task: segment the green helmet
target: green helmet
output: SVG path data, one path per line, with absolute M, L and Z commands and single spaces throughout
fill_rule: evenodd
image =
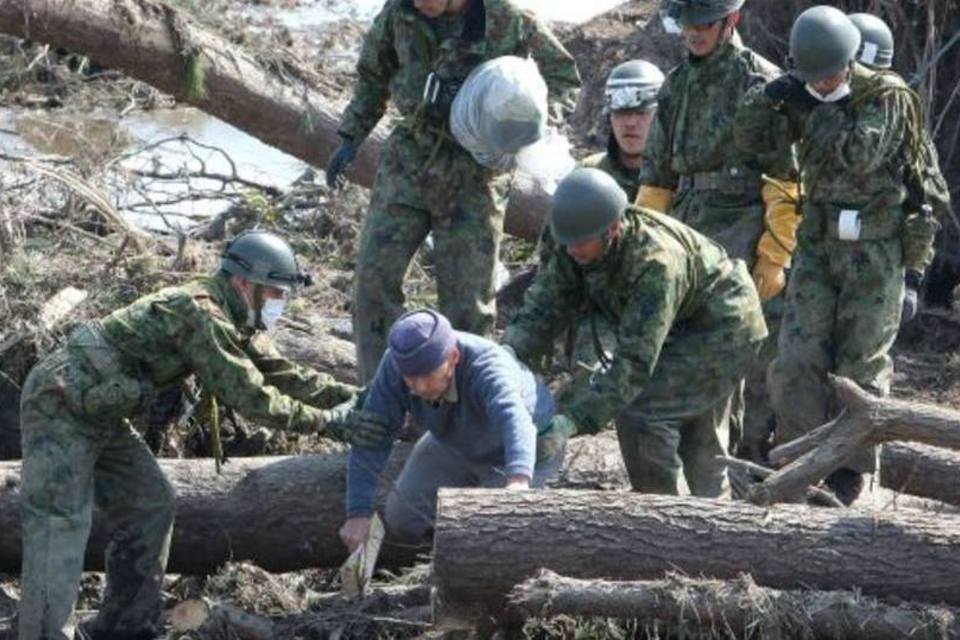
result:
M 849 17 L 837 8 L 824 5 L 819 5 L 810 8 L 800 14 L 793 24 L 790 36 L 790 54 L 796 74 L 806 83 L 815 82 L 836 74 L 843 70 L 854 60 L 860 44 L 860 33 Z
M 574 170 L 560 182 L 553 197 L 550 218 L 551 231 L 558 244 L 568 246 L 578 244 L 602 236 L 621 215 L 628 205 L 626 194 L 612 177 L 605 172 L 595 168 L 579 168 Z
M 657 96 L 665 78 L 661 70 L 655 65 L 644 60 L 630 60 L 613 68 L 606 81 L 605 88 L 605 112 L 612 112 L 633 109 L 654 109 L 657 105 Z
M 848 16 L 860 32 L 862 39 L 862 43 L 857 53 L 857 60 L 863 64 L 874 68 L 891 69 L 895 46 L 893 34 L 886 22 L 877 16 L 867 13 L 855 13 Z
M 708 25 L 722 19 L 740 9 L 744 4 L 746 0 L 668 0 L 667 15 L 680 27 Z
M 220 269 L 228 274 L 241 276 L 251 282 L 290 291 L 300 285 L 307 286 L 313 282 L 310 276 L 300 271 L 293 251 L 287 242 L 275 234 L 258 230 L 249 230 L 243 232 L 227 243 L 221 256 Z

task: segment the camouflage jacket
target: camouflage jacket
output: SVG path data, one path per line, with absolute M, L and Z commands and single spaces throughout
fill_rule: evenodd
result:
M 629 202 L 635 202 L 639 187 L 639 170 L 625 167 L 614 154 L 616 149 L 615 144 L 610 145 L 615 148 L 604 153 L 598 153 L 583 159 L 580 163 L 581 167 L 600 169 L 614 178 L 627 195 Z
M 742 44 L 740 36 L 736 34 L 709 57 L 702 59 L 689 58 L 669 72 L 658 97 L 658 108 L 645 149 L 645 160 L 640 179 L 641 184 L 677 191 L 670 214 L 723 245 L 730 255 L 752 261 L 755 247 L 764 228 L 764 208 L 761 196 L 762 174 L 781 180 L 796 181 L 797 168 L 793 147 L 789 144 L 760 153 L 738 149 L 734 140 L 734 124 L 738 105 L 747 91 L 781 75 L 778 67 Z
M 852 91 L 850 99 L 839 103 L 822 103 L 805 114 L 789 105 L 774 103 L 759 85 L 749 92 L 737 113 L 736 124 L 737 145 L 742 148 L 763 152 L 798 140 L 804 217 L 798 235 L 800 243 L 820 240 L 825 234 L 835 234 L 841 210 L 854 210 L 860 213 L 862 240 L 890 238 L 901 233 L 907 196 L 906 175 L 908 134 L 907 125 L 911 96 L 902 80 L 894 73 L 873 71 L 855 63 L 850 82 Z
M 124 368 L 159 389 L 177 384 L 194 373 L 204 387 L 221 401 L 248 418 L 260 421 L 270 427 L 308 433 L 316 432 L 322 424 L 319 408 L 328 408 L 348 399 L 356 391 L 352 386 L 338 383 L 329 376 L 298 365 L 284 358 L 265 334 L 250 329 L 246 324 L 246 306 L 224 276 L 201 278 L 176 287 L 162 289 L 112 313 L 101 321 L 103 334 L 111 346 L 119 352 Z
M 473 68 L 485 61 L 506 55 L 531 56 L 537 63 L 550 91 L 551 113 L 556 120 L 574 108 L 580 80 L 575 61 L 549 30 L 537 21 L 531 13 L 519 9 L 508 0 L 470 0 L 461 37 L 440 39 L 428 19 L 414 8 L 412 0 L 388 0 L 364 40 L 357 68 L 357 85 L 340 123 L 339 132 L 359 143 L 367 137 L 384 114 L 390 97 L 402 116 L 413 116 L 421 104 L 428 75 L 433 72 L 442 79 L 462 82 Z
M 604 425 L 641 394 L 654 372 L 663 349 L 705 362 L 751 347 L 766 337 L 767 331 L 757 293 L 743 262 L 730 258 L 718 244 L 668 216 L 630 207 L 624 216 L 620 239 L 599 262 L 582 268 L 560 247 L 555 248 L 526 295 L 523 306 L 507 329 L 504 343 L 509 344 L 523 361 L 532 362 L 551 351 L 553 342 L 570 320 L 570 311 L 587 301 L 593 313 L 602 314 L 616 333 L 616 347 L 608 368 L 593 375 L 590 384 L 594 422 Z

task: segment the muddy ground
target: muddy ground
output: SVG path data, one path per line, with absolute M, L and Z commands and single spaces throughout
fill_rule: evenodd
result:
M 156 150 L 118 124 L 123 118 L 182 112 L 170 97 L 85 58 L 31 43 L 0 37 L 0 261 L 0 457 L 16 455 L 17 390 L 34 362 L 78 323 L 100 315 L 158 287 L 213 268 L 221 237 L 256 223 L 288 235 L 319 282 L 293 306 L 290 326 L 310 322 L 331 339 L 348 340 L 349 294 L 356 237 L 370 193 L 354 186 L 334 195 L 309 170 L 278 186 L 265 179 L 233 179 L 214 186 L 204 181 L 137 176 L 119 160 L 133 154 L 148 160 Z M 441 637 L 421 624 L 384 620 L 324 596 L 337 588 L 332 571 L 311 571 L 275 576 L 245 565 L 229 565 L 214 577 L 168 577 L 165 590 L 168 605 L 199 594 L 284 622 L 282 637 Z M 347 19 L 309 29 L 290 28 L 278 15 L 301 6 L 300 0 L 181 0 L 177 3 L 207 25 L 263 56 L 291 56 L 314 71 L 321 91 L 335 101 L 345 101 L 352 79 L 352 67 L 366 23 Z M 608 135 L 600 111 L 604 72 L 627 57 L 646 57 L 668 69 L 681 55 L 678 41 L 662 32 L 654 2 L 631 2 L 583 25 L 557 25 L 557 31 L 585 70 L 585 90 L 570 131 L 580 155 L 602 148 Z M 953 281 L 949 278 L 933 298 L 945 306 L 927 309 L 896 345 L 895 395 L 960 409 L 960 317 L 949 306 Z M 139 424 L 161 455 L 205 457 L 210 449 L 206 425 L 193 421 L 171 427 L 179 406 L 159 407 Z M 651 630 L 644 621 L 626 624 L 591 618 L 529 622 L 520 635 L 531 638 L 594 638 L 669 637 L 669 630 Z M 227 445 L 232 455 L 317 451 L 320 440 L 273 434 L 239 420 L 226 422 Z M 782 60 L 785 12 L 781 3 L 771 3 L 748 18 L 743 32 L 775 60 Z M 411 270 L 406 292 L 413 303 L 434 300 L 429 249 L 422 250 Z M 67 286 L 87 292 L 86 299 L 57 322 L 41 323 L 51 298 Z M 9 637 L 17 586 L 16 576 L 0 576 L 0 639 Z M 512 272 L 532 262 L 533 246 L 522 241 L 508 240 L 503 261 Z M 69 177 L 98 188 L 122 215 L 114 220 L 93 206 Z M 78 611 L 95 611 L 104 586 L 101 574 L 85 576 Z M 132 192 L 154 199 L 173 193 L 181 208 L 148 207 L 125 212 L 126 196 Z M 201 154 L 202 145 L 171 140 L 156 163 L 173 166 L 175 155 Z M 141 250 L 123 239 L 124 224 L 150 226 Z M 427 572 L 422 569 L 404 577 L 382 576 L 384 584 L 423 584 Z M 174 638 L 233 638 L 222 631 L 168 636 Z M 889 495 L 877 492 L 868 498 L 878 505 L 896 509 Z M 223 225 L 207 225 L 211 212 L 230 212 Z M 43 172 L 26 159 L 42 160 Z M 954 134 L 945 124 L 943 138 Z

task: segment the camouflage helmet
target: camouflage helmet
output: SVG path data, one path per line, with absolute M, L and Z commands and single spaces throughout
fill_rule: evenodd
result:
M 697 26 L 704 26 L 709 25 L 741 9 L 746 0 L 667 0 L 668 4 L 666 14 L 670 18 L 680 27 Z
M 558 244 L 566 246 L 575 245 L 602 236 L 621 215 L 628 205 L 626 194 L 612 177 L 605 172 L 595 168 L 579 168 L 574 170 L 560 182 L 554 195 L 550 215 L 550 223 L 551 231 Z
M 278 288 L 288 292 L 299 286 L 312 284 L 310 276 L 300 271 L 293 251 L 287 242 L 275 234 L 259 230 L 249 230 L 243 232 L 227 243 L 221 256 L 220 267 L 222 271 L 232 275 L 238 275 L 254 283 Z
M 808 9 L 799 15 L 793 25 L 790 36 L 790 57 L 796 74 L 807 83 L 818 81 L 836 74 L 845 69 L 854 60 L 860 44 L 860 33 L 850 18 L 840 10 L 834 7 L 823 5 L 818 5 Z
M 892 65 L 895 47 L 893 34 L 886 22 L 877 16 L 867 13 L 855 13 L 848 16 L 860 32 L 863 41 L 857 53 L 857 60 L 863 64 L 876 68 L 889 69 Z
M 605 109 L 607 113 L 625 110 L 640 109 L 648 110 L 657 107 L 657 95 L 665 79 L 664 74 L 657 66 L 647 61 L 638 59 L 625 62 L 613 68 L 606 81 L 605 88 Z

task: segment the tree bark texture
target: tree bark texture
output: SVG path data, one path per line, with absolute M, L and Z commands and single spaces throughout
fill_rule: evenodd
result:
M 224 38 L 203 29 L 182 12 L 156 0 L 8 0 L 0 3 L 0 32 L 51 44 L 88 56 L 103 65 L 121 71 L 233 125 L 264 142 L 321 169 L 340 142 L 337 131 L 342 105 L 333 104 L 307 81 L 281 75 Z M 528 178 L 515 179 L 504 227 L 509 234 L 535 240 L 550 198 Z M 370 188 L 376 174 L 378 153 L 386 133 L 378 128 L 362 146 L 346 177 Z M 188 77 L 188 68 L 199 64 L 203 70 L 203 91 L 194 91 Z
M 228 561 L 248 560 L 269 571 L 278 572 L 318 567 L 337 567 L 347 556 L 337 532 L 346 517 L 344 508 L 347 453 L 332 454 L 284 457 L 232 458 L 222 468 L 222 474 L 217 476 L 212 459 L 160 460 L 161 466 L 177 491 L 176 517 L 168 570 L 174 573 L 209 573 Z M 2 462 L 0 470 L 0 572 L 19 572 L 21 551 L 20 502 L 20 462 Z M 560 482 L 569 477 L 574 486 L 582 486 L 584 476 L 601 486 L 622 487 L 616 465 L 605 482 L 601 476 L 611 468 L 611 458 L 618 444 L 609 434 L 600 438 L 584 437 L 571 441 Z M 104 550 L 108 539 L 104 518 L 97 512 L 85 561 L 86 570 L 102 570 Z M 396 446 L 380 486 L 381 503 L 412 447 L 408 443 Z M 395 564 L 412 561 L 417 551 L 429 551 L 391 544 L 388 537 L 381 551 L 381 562 Z
M 529 616 L 546 617 L 558 615 L 610 617 L 641 620 L 667 635 L 738 639 L 745 638 L 791 638 L 865 640 L 899 640 L 906 637 L 916 640 L 937 640 L 960 635 L 960 610 L 951 607 L 904 603 L 893 605 L 849 591 L 779 590 L 760 587 L 746 574 L 730 581 L 694 579 L 674 573 L 661 580 L 624 582 L 567 578 L 543 569 L 537 576 L 518 585 L 510 594 L 511 608 Z
M 960 506 L 960 453 L 938 447 L 909 443 L 890 443 L 883 446 L 880 456 L 880 485 L 897 492 L 933 499 L 954 505 Z
M 814 485 L 841 466 L 848 459 L 863 448 L 892 441 L 911 441 L 960 450 L 960 412 L 927 404 L 877 397 L 866 392 L 849 379 L 831 376 L 831 383 L 844 410 L 837 418 L 801 437 L 777 447 L 770 452 L 770 461 L 776 465 L 787 465 L 761 483 L 751 488 L 747 498 L 756 503 L 764 505 L 801 498 L 807 486 Z
M 867 595 L 960 605 L 960 558 L 955 550 L 960 541 L 960 517 L 907 511 L 870 512 L 815 508 L 790 504 L 767 509 L 746 503 L 682 497 L 562 490 L 537 494 L 499 490 L 441 489 L 434 545 L 434 581 L 437 586 L 440 618 L 470 602 L 499 607 L 509 590 L 542 568 L 572 577 L 634 580 L 661 579 L 669 570 L 718 579 L 733 579 L 747 573 L 760 585 L 780 589 L 813 588 L 828 590 L 858 588 Z

